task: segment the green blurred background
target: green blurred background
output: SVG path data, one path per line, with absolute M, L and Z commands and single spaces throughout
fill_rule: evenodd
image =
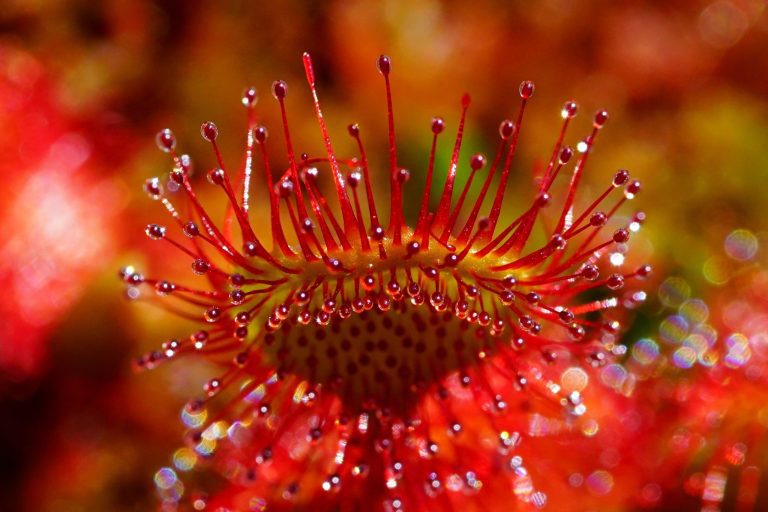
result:
M 399 161 L 413 173 L 406 193 L 419 194 L 430 141 L 430 117 L 444 115 L 453 133 L 462 93 L 472 94 L 465 156 L 476 150 L 494 154 L 499 120 L 516 114 L 518 85 L 524 78 L 535 81 L 537 89 L 526 118 L 515 168 L 521 209 L 530 197 L 531 170 L 545 163 L 560 124 L 559 111 L 563 101 L 576 98 L 582 109 L 570 137 L 572 143 L 588 132 L 593 111 L 606 107 L 612 116 L 595 147 L 585 186 L 600 191 L 618 167 L 628 167 L 645 185 L 634 205 L 650 215 L 643 235 L 634 249 L 664 275 L 680 275 L 690 282 L 717 285 L 726 271 L 714 257 L 728 232 L 745 227 L 765 245 L 768 168 L 768 23 L 765 0 L 683 0 L 670 2 L 541 0 L 537 2 L 400 0 L 344 2 L 153 1 L 143 0 L 5 0 L 0 11 L 0 143 L 5 199 L 0 206 L 0 322 L 0 454 L 0 509 L 42 511 L 146 510 L 156 507 L 152 476 L 182 442 L 178 410 L 207 377 L 205 365 L 183 371 L 173 366 L 137 375 L 130 366 L 134 357 L 185 328 L 161 311 L 125 300 L 116 269 L 131 262 L 157 275 L 174 276 L 188 269 L 142 236 L 144 224 L 167 217 L 140 189 L 144 179 L 167 172 L 168 160 L 154 147 L 154 133 L 165 126 L 173 128 L 183 148 L 204 168 L 214 161 L 198 132 L 201 121 L 216 121 L 224 154 L 238 163 L 245 133 L 245 113 L 238 100 L 244 87 L 253 84 L 262 92 L 258 110 L 263 122 L 278 134 L 277 106 L 268 91 L 272 80 L 285 79 L 289 85 L 288 110 L 299 151 L 318 152 L 321 147 L 301 66 L 301 52 L 312 52 L 324 109 L 339 153 L 354 154 L 345 126 L 359 121 L 375 167 L 386 160 L 385 93 L 374 62 L 381 52 L 392 56 Z M 271 145 L 274 162 L 285 162 L 279 137 Z

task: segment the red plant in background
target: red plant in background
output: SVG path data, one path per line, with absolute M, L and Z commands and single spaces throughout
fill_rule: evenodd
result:
M 0 203 L 0 226 L 3 236 L 0 246 L 0 286 L 3 291 L 0 301 L 0 339 L 0 370 L 15 381 L 38 373 L 47 353 L 45 340 L 52 324 L 71 306 L 100 264 L 99 258 L 109 255 L 112 237 L 107 230 L 108 219 L 116 213 L 112 186 L 94 180 L 94 171 L 87 167 L 91 149 L 86 139 L 74 131 L 71 122 L 51 99 L 51 89 L 38 62 L 29 54 L 0 44 L 0 118 L 3 128 L 0 138 L 0 164 L 5 190 L 13 192 Z
M 729 282 L 713 292 L 706 302 L 696 298 L 680 301 L 675 311 L 660 323 L 658 341 L 647 337 L 634 344 L 626 367 L 640 379 L 634 403 L 644 423 L 633 456 L 636 472 L 646 474 L 636 500 L 644 507 L 699 507 L 706 511 L 730 510 L 747 511 L 766 510 L 768 497 L 764 491 L 768 466 L 765 461 L 768 436 L 768 273 L 760 265 L 748 264 L 734 272 Z M 674 293 L 685 284 L 679 278 L 671 278 L 661 287 Z M 756 251 L 758 241 L 748 232 Z
M 577 104 L 567 101 L 562 110 L 563 126 L 529 204 L 516 219 L 506 222 L 506 190 L 525 108 L 535 89 L 531 81 L 520 84 L 522 102 L 515 121 L 502 121 L 497 151 L 489 163 L 481 154 L 470 156 L 467 183 L 456 192 L 464 125 L 470 98 L 466 95 L 446 177 L 434 212 L 430 195 L 438 143 L 446 126 L 441 118 L 432 119 L 432 145 L 418 217 L 412 228 L 405 224 L 402 193 L 411 174 L 398 163 L 390 82 L 391 62 L 385 55 L 377 61 L 385 86 L 389 138 L 389 221 L 383 224 L 359 126 L 348 126 L 360 155 L 348 160 L 336 156 L 318 100 L 311 58 L 305 53 L 304 64 L 326 155 L 296 154 L 285 114 L 286 83 L 275 81 L 271 90 L 279 105 L 288 163 L 285 172 L 275 172 L 267 155 L 268 131 L 256 121 L 256 89 L 248 89 L 243 98 L 249 121 L 243 167 L 234 180 L 228 172 L 217 145 L 218 129 L 212 122 L 202 124 L 202 136 L 212 144 L 217 163 L 206 177 L 228 197 L 226 221 L 215 222 L 194 192 L 190 157 L 176 153 L 176 139 L 168 129 L 158 133 L 158 146 L 173 157 L 173 167 L 166 188 L 158 177 L 146 181 L 148 195 L 162 202 L 185 241 L 163 225 L 149 224 L 146 235 L 182 251 L 202 283 L 194 286 L 148 277 L 129 267 L 121 273 L 133 297 L 141 284 L 154 288 L 174 312 L 202 325 L 188 337 L 169 340 L 137 363 L 143 368 L 194 354 L 221 365 L 221 373 L 204 385 L 204 396 L 189 403 L 181 415 L 191 431 L 188 446 L 175 453 L 176 469 L 188 470 L 208 458 L 231 483 L 209 499 L 198 493 L 190 499 L 192 509 L 280 510 L 381 508 L 385 510 L 493 509 L 514 499 L 522 507 L 542 507 L 564 480 L 535 477 L 559 466 L 557 450 L 570 445 L 574 451 L 594 424 L 584 425 L 588 402 L 597 391 L 589 378 L 621 351 L 618 320 L 601 317 L 601 312 L 621 304 L 616 294 L 629 278 L 647 276 L 651 267 L 602 276 L 599 266 L 609 252 L 621 255 L 632 229 L 639 227 L 642 215 L 604 235 L 620 206 L 641 189 L 625 170 L 618 171 L 600 195 L 582 206 L 576 196 L 595 139 L 608 117 L 605 111 L 596 112 L 591 133 L 577 145 L 579 156 L 563 142 Z M 249 215 L 255 162 L 262 163 L 269 218 L 255 224 Z M 164 505 L 174 507 L 185 491 L 173 468 L 162 468 L 155 477 Z M 528 447 L 525 440 L 545 436 L 559 440 L 540 451 Z M 178 209 L 164 188 L 184 191 L 189 208 Z M 568 185 L 560 187 L 555 180 L 575 160 Z M 327 175 L 336 205 L 326 195 L 322 175 Z M 604 208 L 613 191 L 624 188 L 619 198 Z M 475 179 L 483 184 L 476 196 L 469 188 Z M 594 486 L 605 487 L 605 475 L 598 472 Z

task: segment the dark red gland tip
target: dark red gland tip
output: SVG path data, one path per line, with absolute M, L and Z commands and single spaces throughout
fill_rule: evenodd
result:
M 484 155 L 480 154 L 476 154 L 471 157 L 470 162 L 470 166 L 472 170 L 476 171 L 482 169 L 486 163 L 486 159 Z
M 200 275 L 207 273 L 210 269 L 210 265 L 205 260 L 197 258 L 192 264 L 192 268 L 195 274 Z
M 535 86 L 533 82 L 529 80 L 526 80 L 521 83 L 519 87 L 519 93 L 521 97 L 525 100 L 530 99 L 533 95 L 535 90 Z
M 433 117 L 431 124 L 431 129 L 433 134 L 437 135 L 443 132 L 445 128 L 445 120 L 441 117 Z
M 207 178 L 210 183 L 216 185 L 222 185 L 225 180 L 225 171 L 220 168 L 216 168 L 209 171 L 207 175 Z
M 618 170 L 613 179 L 613 183 L 614 187 L 618 187 L 624 184 L 628 181 L 630 175 L 628 170 Z
M 183 232 L 187 237 L 191 238 L 199 236 L 200 232 L 196 224 L 191 221 L 186 222 L 183 227 Z
M 586 280 L 593 281 L 599 277 L 599 271 L 598 267 L 592 264 L 586 264 L 582 269 L 581 274 Z
M 604 225 L 607 221 L 607 216 L 604 212 L 599 211 L 592 214 L 590 218 L 590 224 L 596 227 Z
M 160 182 L 159 178 L 155 177 L 156 178 L 151 178 L 145 181 L 144 189 L 148 196 L 152 199 L 157 200 L 161 198 L 163 194 L 163 188 Z
M 377 68 L 384 76 L 388 76 L 391 71 L 391 61 L 389 57 L 385 55 L 381 55 L 377 60 Z
M 272 93 L 275 98 L 279 100 L 284 99 L 287 95 L 288 86 L 285 81 L 281 80 L 277 80 L 272 83 Z
M 567 101 L 563 106 L 561 113 L 561 116 L 565 119 L 571 119 L 575 117 L 578 111 L 578 105 L 573 101 Z
M 254 130 L 254 136 L 256 140 L 260 144 L 265 142 L 268 136 L 268 131 L 266 127 L 259 125 L 261 126 L 257 126 Z
M 499 133 L 502 139 L 506 140 L 510 138 L 514 131 L 514 123 L 509 120 L 505 120 L 500 123 L 499 129 Z
M 595 114 L 593 123 L 595 128 L 599 129 L 602 128 L 607 121 L 609 116 L 607 110 L 600 110 Z
M 630 235 L 628 230 L 624 228 L 620 228 L 614 232 L 613 237 L 613 241 L 617 243 L 626 243 L 629 239 Z
M 159 149 L 164 152 L 168 153 L 174 150 L 176 146 L 176 139 L 174 135 L 171 130 L 166 128 L 157 133 L 156 139 L 156 143 Z
M 150 224 L 146 227 L 145 232 L 150 239 L 155 240 L 160 240 L 165 238 L 166 232 L 166 227 L 155 224 Z
M 244 90 L 241 100 L 242 104 L 247 107 L 254 107 L 258 100 L 258 93 L 256 87 L 249 87 Z
M 634 180 L 628 184 L 625 190 L 625 195 L 630 199 L 639 193 L 641 186 L 641 182 L 638 180 Z
M 216 140 L 218 136 L 218 128 L 214 123 L 209 121 L 202 124 L 200 129 L 202 137 L 209 142 L 212 142 Z
M 609 289 L 613 290 L 617 290 L 623 287 L 625 282 L 624 277 L 619 274 L 613 274 L 607 279 L 606 285 Z

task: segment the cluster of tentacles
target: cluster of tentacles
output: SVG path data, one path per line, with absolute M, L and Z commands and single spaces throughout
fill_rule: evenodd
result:
M 214 221 L 196 196 L 190 157 L 176 152 L 176 139 L 168 129 L 158 133 L 157 144 L 173 158 L 169 180 L 148 179 L 145 191 L 165 206 L 172 218 L 171 227 L 149 224 L 145 234 L 186 254 L 201 283 L 195 287 L 149 277 L 127 267 L 122 275 L 134 297 L 142 285 L 176 303 L 168 307 L 201 325 L 192 335 L 167 341 L 137 362 L 142 368 L 194 354 L 221 365 L 221 373 L 206 383 L 201 397 L 189 403 L 181 415 L 190 432 L 188 446 L 177 452 L 176 469 L 164 468 L 155 478 L 167 506 L 179 503 L 185 487 L 175 474 L 209 460 L 229 481 L 228 487 L 207 497 L 194 493 L 188 503 L 192 509 L 273 510 L 360 510 L 359 503 L 388 510 L 484 509 L 489 500 L 516 500 L 522 506 L 543 507 L 547 492 L 533 482 L 532 473 L 556 463 L 563 445 L 598 429 L 594 422 L 584 420 L 591 376 L 621 351 L 618 321 L 601 316 L 603 311 L 621 305 L 624 281 L 650 273 L 648 265 L 623 273 L 607 273 L 608 260 L 623 259 L 630 233 L 637 230 L 645 216 L 618 217 L 616 211 L 641 189 L 625 169 L 617 171 L 598 195 L 584 205 L 576 196 L 596 138 L 608 117 L 605 111 L 595 113 L 591 133 L 572 149 L 563 142 L 578 105 L 569 101 L 562 108 L 563 125 L 527 207 L 513 220 L 506 192 L 525 109 L 535 89 L 531 81 L 521 83 L 521 102 L 515 121 L 501 121 L 496 155 L 460 158 L 469 96 L 462 98 L 461 116 L 441 194 L 431 197 L 436 155 L 446 124 L 440 117 L 431 120 L 432 142 L 418 217 L 410 228 L 404 220 L 403 197 L 410 173 L 398 164 L 390 83 L 391 61 L 383 55 L 377 61 L 385 85 L 389 140 L 389 219 L 381 222 L 372 173 L 358 124 L 347 127 L 360 152 L 351 160 L 337 157 L 319 104 L 311 58 L 305 53 L 303 62 L 326 155 L 296 154 L 286 116 L 287 84 L 274 81 L 271 91 L 280 108 L 288 168 L 276 173 L 267 155 L 268 131 L 256 121 L 256 89 L 248 89 L 243 98 L 249 121 L 243 166 L 235 176 L 227 168 L 217 145 L 218 129 L 212 122 L 202 124 L 202 136 L 211 143 L 217 162 L 206 178 L 226 195 L 229 210 L 223 222 Z M 252 180 L 258 167 L 263 175 L 262 198 L 269 220 L 254 224 Z M 565 442 L 545 455 L 521 441 L 556 434 Z M 173 195 L 186 195 L 189 217 L 173 204 Z

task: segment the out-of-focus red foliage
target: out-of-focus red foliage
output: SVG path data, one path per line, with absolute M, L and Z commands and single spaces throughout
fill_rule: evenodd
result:
M 28 53 L 9 46 L 0 45 L 0 122 L 3 128 L 0 134 L 0 170 L 6 195 L 0 206 L 0 232 L 4 233 L 0 247 L 0 315 L 3 319 L 0 335 L 0 372 L 20 380 L 40 372 L 47 356 L 46 339 L 55 323 L 77 300 L 88 280 L 115 252 L 115 237 L 111 231 L 124 200 L 113 183 L 105 179 L 94 166 L 91 157 L 94 140 L 79 130 L 57 105 L 40 62 Z

